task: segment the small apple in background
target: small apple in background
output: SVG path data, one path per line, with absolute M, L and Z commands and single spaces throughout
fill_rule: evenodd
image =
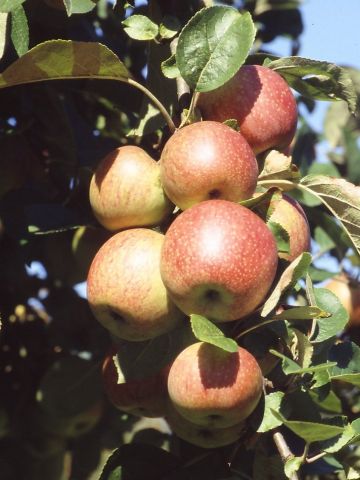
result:
M 289 253 L 279 252 L 279 257 L 290 262 L 296 259 L 302 253 L 310 250 L 310 246 L 311 236 L 308 221 L 304 211 L 298 202 L 287 195 L 283 195 L 281 199 L 274 204 L 274 210 L 268 218 L 267 221 L 278 223 L 285 229 L 289 236 Z
M 178 437 L 194 445 L 204 448 L 219 448 L 233 443 L 239 439 L 245 431 L 245 423 L 241 422 L 235 425 L 223 428 L 212 428 L 195 424 L 189 421 L 179 414 L 170 401 L 165 418 L 171 429 Z
M 257 65 L 244 65 L 239 70 L 227 83 L 217 89 L 199 95 L 198 105 L 205 120 L 214 120 L 220 122 L 230 119 L 237 119 L 242 134 L 248 142 L 256 154 L 260 153 L 271 148 L 283 149 L 290 144 L 295 134 L 297 123 L 297 105 L 294 97 L 286 81 L 277 73 L 269 68 Z
M 173 206 L 166 196 L 161 185 L 159 164 L 153 159 L 140 147 L 127 145 L 119 148 L 108 154 L 99 164 L 90 182 L 89 199 L 93 212 L 99 223 L 109 230 L 114 231 L 131 227 L 153 226 L 160 223 L 173 211 Z
M 213 345 L 202 342 L 197 342 L 184 349 L 175 359 L 170 369 L 168 377 L 168 390 L 170 400 L 179 414 L 192 423 L 211 428 L 224 428 L 238 424 L 249 416 L 257 405 L 261 397 L 263 389 L 263 379 L 261 370 L 254 357 L 246 350 L 240 347 L 236 353 L 229 353 Z
M 162 279 L 171 297 L 179 308 L 188 315 L 196 313 L 218 322 L 232 321 L 244 317 L 253 311 L 264 299 L 270 288 L 276 273 L 278 261 L 277 247 L 273 235 L 265 223 L 254 213 L 248 209 L 235 203 L 224 200 L 209 200 L 200 203 L 181 213 L 173 222 L 166 233 L 161 255 L 161 262 L 160 266 Z
M 140 228 L 127 230 L 114 235 L 100 248 L 91 265 L 88 277 L 87 288 L 87 295 L 90 307 L 96 319 L 116 337 L 131 341 L 141 341 L 150 339 L 170 331 L 180 323 L 184 316 L 176 307 L 170 299 L 160 276 L 160 254 L 164 239 L 164 235 L 149 229 Z
M 136 380 L 130 380 L 125 383 L 118 383 L 118 374 L 115 363 L 116 349 L 114 348 L 104 359 L 102 370 L 102 374 L 104 389 L 111 403 L 120 410 L 137 416 L 152 417 L 159 417 L 164 416 L 168 397 L 167 390 L 167 382 L 168 368 L 163 369 L 153 376 Z
M 326 283 L 323 287 L 328 289 L 337 296 L 345 309 L 348 313 L 349 317 L 349 321 L 346 328 L 360 326 L 360 285 L 352 283 L 347 275 L 342 274 L 333 278 Z
M 161 181 L 168 197 L 182 210 L 202 201 L 214 198 L 220 198 L 237 202 L 251 197 L 255 190 L 257 181 L 258 169 L 257 161 L 252 150 L 241 134 L 228 126 L 218 122 L 205 121 L 191 124 L 179 130 L 167 141 L 162 152 L 160 161 Z

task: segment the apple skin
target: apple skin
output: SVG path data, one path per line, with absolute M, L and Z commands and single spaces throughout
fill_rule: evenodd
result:
M 144 341 L 168 332 L 177 326 L 184 317 L 170 299 L 160 276 L 160 254 L 164 239 L 164 235 L 149 229 L 139 228 L 120 232 L 111 237 L 100 249 L 93 260 L 89 271 L 87 285 L 87 296 L 90 307 L 96 319 L 116 337 L 131 341 Z
M 168 386 L 169 398 L 179 414 L 192 423 L 202 426 L 213 428 L 224 428 L 235 425 L 247 418 L 253 411 L 261 398 L 263 387 L 263 379 L 261 370 L 255 359 L 248 351 L 241 347 L 234 353 L 227 352 L 213 345 L 202 342 L 197 342 L 184 349 L 175 359 L 170 369 L 168 377 Z
M 102 368 L 102 374 L 104 389 L 111 403 L 118 409 L 130 414 L 142 417 L 150 417 L 154 418 L 164 416 L 168 397 L 167 390 L 167 382 L 168 368 L 163 369 L 153 376 L 137 380 L 130 380 L 125 383 L 119 384 L 117 382 L 118 375 L 113 357 L 117 354 L 115 348 L 105 357 Z
M 241 134 L 228 126 L 218 122 L 204 121 L 191 124 L 179 130 L 167 141 L 162 152 L 160 161 L 161 179 L 166 194 L 182 211 L 199 202 L 213 198 L 220 198 L 237 202 L 251 197 L 255 190 L 258 176 L 258 168 L 257 161 L 252 150 Z
M 263 301 L 271 286 L 276 272 L 278 261 L 277 247 L 272 233 L 263 221 L 254 213 L 248 209 L 235 203 L 224 200 L 209 200 L 200 203 L 181 213 L 173 222 L 166 233 L 161 255 L 160 267 L 162 279 L 173 301 L 186 314 L 200 314 L 214 321 L 223 322 L 239 319 L 251 313 Z
M 168 408 L 165 418 L 172 431 L 180 438 L 192 444 L 202 448 L 220 448 L 233 443 L 239 439 L 245 431 L 245 422 L 241 422 L 232 426 L 223 428 L 212 428 L 195 424 L 187 420 L 177 412 L 173 405 L 169 402 Z
M 200 109 L 204 119 L 222 122 L 228 119 L 237 119 L 241 132 L 256 154 L 260 153 L 271 148 L 283 149 L 290 144 L 295 134 L 297 123 L 297 105 L 294 97 L 286 81 L 278 74 L 269 68 L 257 65 L 244 65 L 239 70 L 229 81 L 222 86 L 210 92 L 200 93 L 197 105 Z
M 360 326 L 360 287 L 356 287 L 351 284 L 349 278 L 345 275 L 340 275 L 333 278 L 323 286 L 328 289 L 337 296 L 345 309 L 348 313 L 349 317 L 349 321 L 346 328 Z
M 99 164 L 90 182 L 89 199 L 94 214 L 97 219 L 106 229 L 113 231 L 133 227 L 152 226 L 160 223 L 173 211 L 173 206 L 166 196 L 162 187 L 160 179 L 160 165 L 153 159 L 140 147 L 127 145 L 116 149 L 108 154 Z
M 279 257 L 290 262 L 296 259 L 302 253 L 310 250 L 310 244 L 311 236 L 308 221 L 304 211 L 301 206 L 297 201 L 286 195 L 283 195 L 283 198 L 274 205 L 274 211 L 267 220 L 280 224 L 289 234 L 289 253 L 279 253 Z

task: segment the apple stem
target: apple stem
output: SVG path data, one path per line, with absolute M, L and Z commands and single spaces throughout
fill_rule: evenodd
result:
M 278 431 L 276 431 L 273 435 L 273 439 L 276 446 L 283 462 L 285 464 L 287 460 L 291 459 L 289 458 L 294 458 L 294 455 L 290 449 L 283 435 Z M 298 474 L 294 472 L 289 478 L 291 479 L 289 480 L 299 480 Z

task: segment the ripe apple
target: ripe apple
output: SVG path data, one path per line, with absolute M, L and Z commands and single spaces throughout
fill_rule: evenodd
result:
M 202 201 L 214 198 L 220 198 L 237 202 L 251 197 L 256 187 L 258 172 L 258 165 L 253 152 L 247 142 L 241 134 L 228 126 L 218 122 L 205 121 L 194 123 L 182 128 L 172 135 L 165 145 L 160 159 L 161 181 L 168 197 L 182 210 Z
M 229 81 L 222 86 L 210 92 L 202 93 L 199 96 L 198 104 L 204 119 L 222 122 L 228 119 L 237 119 L 240 131 L 253 149 L 256 154 L 272 148 L 283 149 L 290 144 L 295 134 L 297 123 L 297 105 L 294 97 L 286 81 L 277 73 L 269 68 L 257 65 L 244 65 L 239 70 Z
M 165 333 L 176 327 L 184 316 L 176 307 L 170 299 L 160 276 L 160 254 L 164 239 L 164 235 L 149 229 L 139 228 L 120 232 L 111 237 L 100 249 L 93 260 L 88 275 L 87 294 L 90 307 L 98 321 L 116 337 L 132 341 L 139 341 L 148 340 Z
M 173 211 L 173 206 L 164 193 L 160 179 L 160 168 L 158 163 L 154 160 L 140 147 L 127 145 L 116 149 L 108 154 L 100 163 L 91 179 L 89 193 L 90 204 L 97 219 L 108 230 L 114 231 L 131 227 L 152 226 L 160 223 Z
M 349 321 L 347 327 L 351 327 L 360 326 L 360 286 L 351 284 L 350 279 L 345 275 L 343 274 L 333 278 L 328 282 L 324 286 L 337 296 L 345 309 L 348 313 L 349 317 Z
M 282 199 L 275 204 L 273 212 L 267 220 L 279 224 L 286 230 L 289 235 L 289 253 L 279 253 L 279 257 L 290 262 L 296 259 L 302 253 L 310 250 L 310 242 L 311 236 L 308 221 L 304 211 L 299 203 L 287 195 L 283 195 Z
M 264 299 L 271 285 L 275 275 L 278 261 L 276 244 L 273 235 L 267 226 L 255 213 L 240 205 L 224 200 L 209 200 L 200 203 L 181 213 L 173 222 L 166 233 L 161 255 L 160 267 L 162 279 L 171 297 L 179 308 L 188 315 L 194 313 L 203 315 L 214 321 L 221 322 L 239 319 L 251 313 Z
M 166 409 L 166 404 L 168 396 L 167 391 L 167 382 L 168 368 L 163 369 L 156 374 L 150 377 L 137 380 L 130 380 L 123 384 L 118 383 L 118 375 L 114 360 L 117 350 L 113 349 L 104 359 L 102 370 L 104 389 L 111 403 L 117 408 L 123 411 L 134 415 L 148 417 L 159 417 L 164 416 Z
M 223 428 L 235 425 L 247 418 L 253 411 L 261 398 L 263 386 L 263 379 L 261 370 L 255 359 L 248 351 L 241 347 L 234 353 L 229 353 L 216 346 L 202 342 L 197 342 L 184 349 L 175 359 L 170 369 L 168 377 L 168 387 L 169 397 L 175 408 L 184 418 L 195 424 L 212 428 Z
M 201 426 L 191 422 L 180 415 L 171 403 L 170 401 L 165 418 L 171 429 L 178 437 L 194 445 L 204 448 L 219 448 L 233 443 L 241 437 L 245 430 L 245 423 L 243 422 L 224 428 L 212 428 L 205 426 Z

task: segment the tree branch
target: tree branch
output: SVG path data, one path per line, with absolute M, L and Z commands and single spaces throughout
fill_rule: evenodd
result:
M 276 431 L 273 435 L 273 439 L 276 446 L 283 462 L 285 464 L 287 460 L 294 457 L 294 455 L 291 451 L 283 435 L 278 431 Z M 290 480 L 299 480 L 297 473 L 293 473 L 291 477 L 290 476 Z

